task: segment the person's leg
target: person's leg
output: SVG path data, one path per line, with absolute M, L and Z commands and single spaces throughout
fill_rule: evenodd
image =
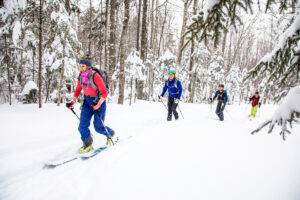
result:
M 172 107 L 174 102 L 174 98 L 168 97 L 168 113 L 167 120 L 170 121 L 172 120 Z
M 251 115 L 249 116 L 253 116 L 253 112 L 254 108 L 255 107 L 251 106 Z
M 80 116 L 80 122 L 79 127 L 78 129 L 81 135 L 81 139 L 84 143 L 88 138 L 91 138 L 90 134 L 90 130 L 89 129 L 90 123 L 93 113 L 93 112 L 90 105 L 89 104 L 85 97 Z
M 224 119 L 224 113 L 225 105 L 222 106 L 222 102 L 221 101 L 220 112 L 219 117 L 222 122 Z
M 110 128 L 106 126 L 104 126 L 105 117 L 106 113 L 106 101 L 104 101 L 101 106 L 98 110 L 94 111 L 94 127 L 96 131 L 97 132 L 106 136 L 108 136 L 109 133 L 110 137 L 113 133 L 113 130 Z M 98 114 L 98 112 L 100 114 L 100 118 Z
M 258 105 L 257 105 L 253 107 L 252 106 L 251 113 L 254 118 L 255 116 L 256 118 L 257 109 Z
M 174 102 L 172 106 L 172 111 L 174 115 L 176 121 L 179 117 L 178 112 L 176 111 L 178 104 Z
M 221 101 L 218 101 L 218 103 L 216 109 L 216 113 L 219 118 L 220 118 L 220 113 L 221 105 Z

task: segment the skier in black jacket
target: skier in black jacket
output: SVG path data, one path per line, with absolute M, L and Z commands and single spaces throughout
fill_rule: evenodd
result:
M 218 102 L 216 110 L 216 114 L 217 114 L 221 122 L 222 121 L 224 120 L 224 116 L 223 112 L 225 108 L 226 104 L 228 100 L 227 92 L 228 91 L 224 90 L 224 85 L 222 84 L 219 85 L 219 90 L 217 91 L 216 92 L 214 97 L 213 98 L 214 101 L 217 97 Z

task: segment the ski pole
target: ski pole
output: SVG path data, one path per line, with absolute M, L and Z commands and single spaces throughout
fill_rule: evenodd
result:
M 100 119 L 100 120 L 106 131 L 107 135 L 107 137 L 111 140 L 113 145 L 114 145 L 114 143 L 111 137 L 110 136 L 110 135 L 102 119 L 101 118 L 101 114 L 100 116 L 99 110 L 95 110 L 97 114 Z M 97 104 L 94 102 L 93 101 L 92 106 L 95 106 Z
M 226 108 L 225 109 L 225 110 L 230 117 L 232 119 L 233 119 L 229 112 L 228 112 Z
M 210 117 L 212 117 L 212 106 L 213 102 L 212 98 L 209 98 L 209 102 L 208 102 L 210 105 Z
M 162 101 L 160 97 L 159 98 L 159 99 L 166 109 L 167 110 L 168 110 L 166 106 L 163 101 Z
M 178 108 L 180 112 L 183 119 L 184 119 L 182 112 L 179 106 L 179 105 L 178 103 Z
M 71 107 L 71 111 L 75 114 L 73 115 L 77 115 L 76 116 L 80 121 L 80 119 L 74 110 L 74 107 Z

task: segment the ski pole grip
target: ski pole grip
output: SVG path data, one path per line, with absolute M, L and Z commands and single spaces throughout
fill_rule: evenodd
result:
M 71 102 L 66 103 L 66 107 L 69 109 L 73 108 L 73 105 L 76 103 L 73 101 L 69 101 Z

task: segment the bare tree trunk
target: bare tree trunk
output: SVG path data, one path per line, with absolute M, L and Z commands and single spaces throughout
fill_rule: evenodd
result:
M 194 41 L 192 41 L 191 46 L 190 58 L 189 69 L 189 80 L 188 91 L 191 92 L 192 81 L 193 71 L 194 57 L 193 53 L 194 55 Z
M 109 0 L 106 0 L 105 7 L 106 5 L 105 16 L 105 41 L 104 41 L 105 43 L 104 48 L 105 48 L 104 52 L 105 50 L 104 66 L 105 71 L 108 72 L 109 72 L 108 63 L 107 64 L 108 58 L 108 43 L 107 45 L 108 41 L 107 43 L 108 39 L 108 21 L 109 5 Z
M 197 76 L 196 69 L 195 72 L 192 77 L 192 85 L 190 97 L 190 102 L 193 103 L 194 102 L 195 90 L 196 86 Z
M 153 0 L 152 0 L 151 5 L 151 11 L 150 18 L 151 26 L 150 43 L 150 48 L 152 52 L 152 61 L 154 61 L 154 59 L 153 59 L 155 54 L 154 49 L 154 5 L 155 1 Z M 148 87 L 147 100 L 149 100 L 151 95 L 151 89 L 153 78 L 153 69 L 151 65 L 148 71 Z
M 123 27 L 121 36 L 120 47 L 120 65 L 119 84 L 119 93 L 118 104 L 123 104 L 124 102 L 124 94 L 125 78 L 124 69 L 125 61 L 126 43 L 127 34 L 128 24 L 130 16 L 129 8 L 130 0 L 125 0 L 124 3 L 124 13 Z
M 130 96 L 130 100 L 129 104 L 131 107 L 132 102 L 133 90 L 133 78 L 131 78 L 130 86 L 131 88 Z
M 152 62 L 153 60 L 153 63 L 156 58 L 157 41 L 158 29 L 158 15 L 159 11 L 158 13 L 159 7 L 158 8 L 159 0 L 156 0 L 155 15 L 155 24 L 154 29 L 153 44 L 153 57 Z
M 39 94 L 38 92 L 39 102 L 39 108 L 42 108 L 42 55 L 43 57 L 42 50 L 42 27 L 43 23 L 42 25 L 43 4 L 43 0 L 40 0 L 40 4 L 39 19 L 39 65 L 38 80 Z
M 104 69 L 100 66 L 103 66 L 102 63 L 103 62 L 102 59 L 103 56 L 102 56 L 104 44 L 104 41 L 102 37 L 101 36 L 101 31 L 99 31 L 99 36 L 100 38 L 98 43 L 99 55 L 99 63 L 100 69 Z M 101 0 L 100 3 L 99 8 L 100 6 L 100 14 L 101 12 L 100 20 L 102 23 L 103 19 L 103 14 L 102 16 L 103 10 L 103 0 Z
M 69 15 L 71 14 L 70 1 L 71 0 L 65 0 L 65 7 Z
M 184 12 L 182 24 L 181 30 L 179 43 L 178 45 L 176 61 L 175 67 L 175 71 L 177 71 L 177 66 L 181 64 L 182 50 L 183 45 L 184 41 L 184 34 L 186 26 L 187 20 L 187 14 L 188 8 L 190 4 L 191 0 L 185 0 L 184 5 Z
M 229 27 L 229 35 L 230 33 L 229 41 L 228 56 L 227 60 L 228 58 L 228 65 L 230 65 L 231 61 L 231 56 L 232 42 L 232 30 L 231 32 Z
M 270 50 L 269 51 L 271 52 L 273 48 L 273 15 L 271 15 L 271 21 L 270 26 L 271 24 L 270 31 Z
M 189 89 L 191 93 L 190 94 L 190 102 L 193 103 L 194 103 L 195 92 L 196 88 L 197 76 L 197 69 L 195 69 L 194 73 L 190 75 L 190 80 Z M 193 54 L 194 54 L 195 45 L 194 41 L 192 41 L 191 52 L 190 70 L 190 72 L 192 72 L 194 63 L 194 58 Z M 198 0 L 194 0 L 194 7 L 193 14 L 196 15 L 197 13 L 198 4 Z
M 88 45 L 88 50 L 89 54 L 92 54 L 91 49 L 92 33 L 92 0 L 89 1 L 90 3 L 89 7 L 90 5 L 89 20 L 89 30 Z
M 48 79 L 45 84 L 46 88 L 46 94 L 45 103 L 47 103 L 49 99 L 50 89 L 51 84 L 53 77 L 53 73 L 49 72 L 48 74 L 47 72 L 47 77 Z
M 141 59 L 144 63 L 147 57 L 147 8 L 148 4 L 147 0 L 143 0 L 143 12 L 142 25 L 141 42 Z
M 192 41 L 191 46 L 190 61 L 190 63 L 189 70 L 191 74 L 193 70 L 194 58 L 194 45 L 195 47 L 194 41 Z M 192 90 L 192 74 L 189 75 L 189 80 L 188 91 L 191 92 Z M 195 16 L 197 13 L 197 8 L 198 0 L 194 0 L 194 4 L 193 13 Z M 192 96 L 190 96 L 190 101 L 192 101 Z
M 160 55 L 161 43 L 163 38 L 164 30 L 165 25 L 167 16 L 167 8 L 168 0 L 166 0 L 165 5 L 165 10 L 164 19 L 161 32 L 158 46 L 158 58 Z
M 137 51 L 141 50 L 139 49 L 140 39 L 139 40 L 140 34 L 140 24 L 141 10 L 142 0 L 139 0 L 138 11 L 138 18 L 137 27 L 137 31 L 136 46 L 136 51 Z
M 9 105 L 12 105 L 12 98 L 11 100 L 12 92 L 10 82 L 11 82 L 10 77 L 10 56 L 8 54 L 7 36 L 5 35 L 4 34 L 5 44 L 5 50 L 6 56 L 5 60 L 6 58 L 7 68 L 7 79 L 8 83 L 9 99 Z
M 116 23 L 115 19 L 116 9 L 116 2 L 115 0 L 111 0 L 110 20 L 110 45 L 109 52 L 110 56 L 109 65 L 109 76 L 111 80 L 113 74 L 115 70 L 116 60 L 116 32 L 115 34 L 116 28 Z
M 67 29 L 64 36 L 63 47 L 63 57 L 61 69 L 60 79 L 58 91 L 58 97 L 57 106 L 60 106 L 61 100 L 61 90 L 63 86 L 64 71 L 65 59 L 65 51 L 66 41 L 68 33 L 68 31 Z
M 225 31 L 224 36 L 223 42 L 222 45 L 222 54 L 224 58 L 225 52 L 226 43 L 227 35 L 227 31 Z
M 151 27 L 150 42 L 150 49 L 153 50 L 153 45 L 154 47 L 153 43 L 154 33 L 154 0 L 152 0 L 151 7 L 151 16 L 150 14 Z
M 35 49 L 33 49 L 33 57 L 32 55 L 33 62 L 33 66 L 32 70 L 33 76 L 33 80 L 34 82 L 35 70 Z
M 24 73 L 23 60 L 24 60 L 23 57 L 23 51 L 22 49 L 20 53 L 21 53 L 20 68 L 20 72 L 19 70 L 20 77 L 19 77 L 21 89 L 23 89 L 24 85 L 25 85 L 23 77 L 24 77 Z M 22 43 L 23 45 L 23 42 Z

